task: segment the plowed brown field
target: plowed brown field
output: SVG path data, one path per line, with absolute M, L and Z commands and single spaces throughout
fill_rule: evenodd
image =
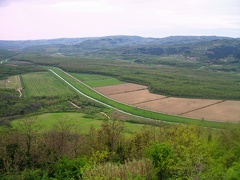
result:
M 169 114 L 180 115 L 193 110 L 209 106 L 210 105 L 220 102 L 222 101 L 220 100 L 210 100 L 196 99 L 178 98 L 169 97 L 169 98 L 162 99 L 155 101 L 148 102 L 146 103 L 142 103 L 136 106 L 146 109 L 148 109 Z
M 141 108 L 159 112 L 167 114 L 179 115 L 187 117 L 217 121 L 232 122 L 240 122 L 240 101 L 231 101 L 200 99 L 179 98 L 169 97 L 164 96 L 150 93 L 146 86 L 130 83 L 125 84 L 115 85 L 111 86 L 107 86 L 95 88 L 99 92 L 113 99 L 127 104 L 134 105 Z
M 108 86 L 99 87 L 95 88 L 96 90 L 105 95 L 111 95 L 115 94 L 128 92 L 141 90 L 146 89 L 148 89 L 148 87 L 146 86 L 130 83 L 125 83 L 127 84 L 124 84 Z
M 228 100 L 218 104 L 194 111 L 184 114 L 184 116 L 197 118 L 214 120 L 218 121 L 231 122 L 240 122 L 240 101 L 232 101 Z
M 166 96 L 158 95 L 149 93 L 149 92 L 146 88 L 145 90 L 131 91 L 133 92 L 122 93 L 111 95 L 109 95 L 109 97 L 115 100 L 126 103 L 127 104 L 136 104 L 148 101 L 158 100 L 159 99 L 166 98 Z

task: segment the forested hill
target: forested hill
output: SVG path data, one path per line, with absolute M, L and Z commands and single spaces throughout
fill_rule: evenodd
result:
M 181 44 L 194 43 L 210 41 L 217 40 L 230 39 L 234 39 L 232 38 L 227 37 L 211 36 L 173 36 L 162 38 L 146 38 L 138 36 L 125 36 L 121 35 L 123 36 L 113 36 L 97 37 L 75 38 L 62 38 L 56 39 L 34 40 L 30 40 L 12 41 L 8 41 L 0 40 L 0 48 L 5 49 L 23 49 L 27 47 L 47 45 L 74 45 L 87 48 L 88 47 L 95 48 L 97 47 L 102 48 L 104 47 L 108 49 L 109 48 L 117 47 L 121 46 L 138 45 L 152 45 Z
M 67 38 L 44 40 L 18 41 L 0 41 L 0 48 L 10 50 L 17 50 L 21 52 L 34 53 L 43 53 L 56 56 L 88 56 L 102 58 L 129 60 L 135 60 L 134 63 L 174 65 L 180 63 L 166 60 L 162 61 L 156 60 L 156 57 L 175 57 L 176 61 L 178 58 L 185 60 L 184 67 L 189 62 L 195 62 L 195 65 L 203 66 L 214 65 L 224 65 L 224 70 L 231 71 L 240 71 L 240 38 L 234 38 L 214 36 L 173 36 L 162 38 L 147 38 L 136 36 L 104 36 L 106 37 L 83 38 Z

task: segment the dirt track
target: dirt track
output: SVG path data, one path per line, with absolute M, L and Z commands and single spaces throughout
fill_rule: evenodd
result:
M 95 89 L 103 94 L 108 96 L 113 99 L 122 102 L 146 109 L 173 115 L 178 115 L 200 119 L 229 122 L 240 122 L 240 101 L 226 101 L 218 100 L 198 99 L 176 98 L 153 94 L 149 92 L 146 86 L 139 85 L 131 83 L 124 84 L 118 85 L 99 87 Z

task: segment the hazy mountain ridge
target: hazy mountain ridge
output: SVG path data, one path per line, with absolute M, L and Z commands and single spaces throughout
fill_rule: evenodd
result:
M 37 46 L 46 45 L 51 45 L 55 44 L 62 45 L 70 45 L 77 44 L 81 42 L 91 38 L 58 38 L 60 39 L 55 39 L 37 40 L 21 40 L 17 41 L 5 40 L 0 40 L 0 48 L 7 49 L 23 49 L 27 47 Z
M 23 49 L 27 47 L 37 46 L 44 45 L 75 45 L 79 47 L 89 47 L 106 48 L 110 48 L 127 45 L 138 45 L 149 44 L 153 45 L 168 44 L 182 44 L 202 42 L 215 40 L 230 39 L 234 39 L 234 38 L 214 36 L 173 36 L 162 38 L 148 38 L 137 36 L 126 36 L 121 35 L 117 36 L 111 36 L 97 37 L 75 38 L 60 38 L 56 39 L 36 40 L 28 40 L 12 41 L 0 40 L 0 48 L 7 49 Z
M 184 60 L 185 64 L 195 62 L 201 63 L 203 65 L 230 65 L 232 66 L 227 68 L 235 71 L 240 69 L 240 38 L 234 38 L 214 36 L 172 36 L 164 38 L 148 38 L 137 36 L 123 36 L 111 36 L 87 38 L 66 38 L 45 40 L 21 41 L 0 41 L 0 48 L 14 50 L 18 49 L 18 52 L 33 53 L 42 53 L 57 57 L 70 56 L 88 56 L 100 58 L 131 60 L 136 60 L 135 63 L 160 64 L 176 64 L 176 60 L 180 57 Z M 170 62 L 169 60 L 161 61 L 155 59 L 159 57 L 172 57 L 170 56 L 177 57 Z

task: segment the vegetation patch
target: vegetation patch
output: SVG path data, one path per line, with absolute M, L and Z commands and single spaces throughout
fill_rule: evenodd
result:
M 11 126 L 15 129 L 21 129 L 21 126 L 23 126 L 24 122 L 29 121 L 33 123 L 33 129 L 34 131 L 38 131 L 40 133 L 45 133 L 53 129 L 57 129 L 61 127 L 61 126 L 65 126 L 69 128 L 70 129 L 72 133 L 76 133 L 87 134 L 92 126 L 93 127 L 97 129 L 99 129 L 100 128 L 102 123 L 106 120 L 103 116 L 98 116 L 102 118 L 103 119 L 99 119 L 89 118 L 88 114 L 81 113 L 69 112 L 63 112 L 59 113 L 46 113 L 42 114 L 19 119 L 12 121 Z M 124 127 L 124 132 L 127 136 L 141 130 L 143 126 L 143 125 L 129 122 L 125 122 Z
M 119 80 L 119 79 L 108 76 L 99 75 L 93 74 L 82 74 L 76 73 L 72 73 L 70 74 L 82 81 L 86 84 L 91 87 L 97 87 L 106 86 L 122 84 L 125 83 Z
M 50 73 L 48 72 L 41 72 L 37 73 L 33 73 L 27 74 L 21 76 L 24 90 L 25 95 L 29 97 L 32 96 L 51 96 L 68 95 L 72 95 L 76 93 L 71 89 L 71 88 L 67 86 L 61 81 Z
M 18 75 L 14 76 L 11 76 L 9 77 L 5 80 L 1 80 L 0 83 L 0 88 L 14 89 L 18 89 L 21 88 L 21 83 Z

